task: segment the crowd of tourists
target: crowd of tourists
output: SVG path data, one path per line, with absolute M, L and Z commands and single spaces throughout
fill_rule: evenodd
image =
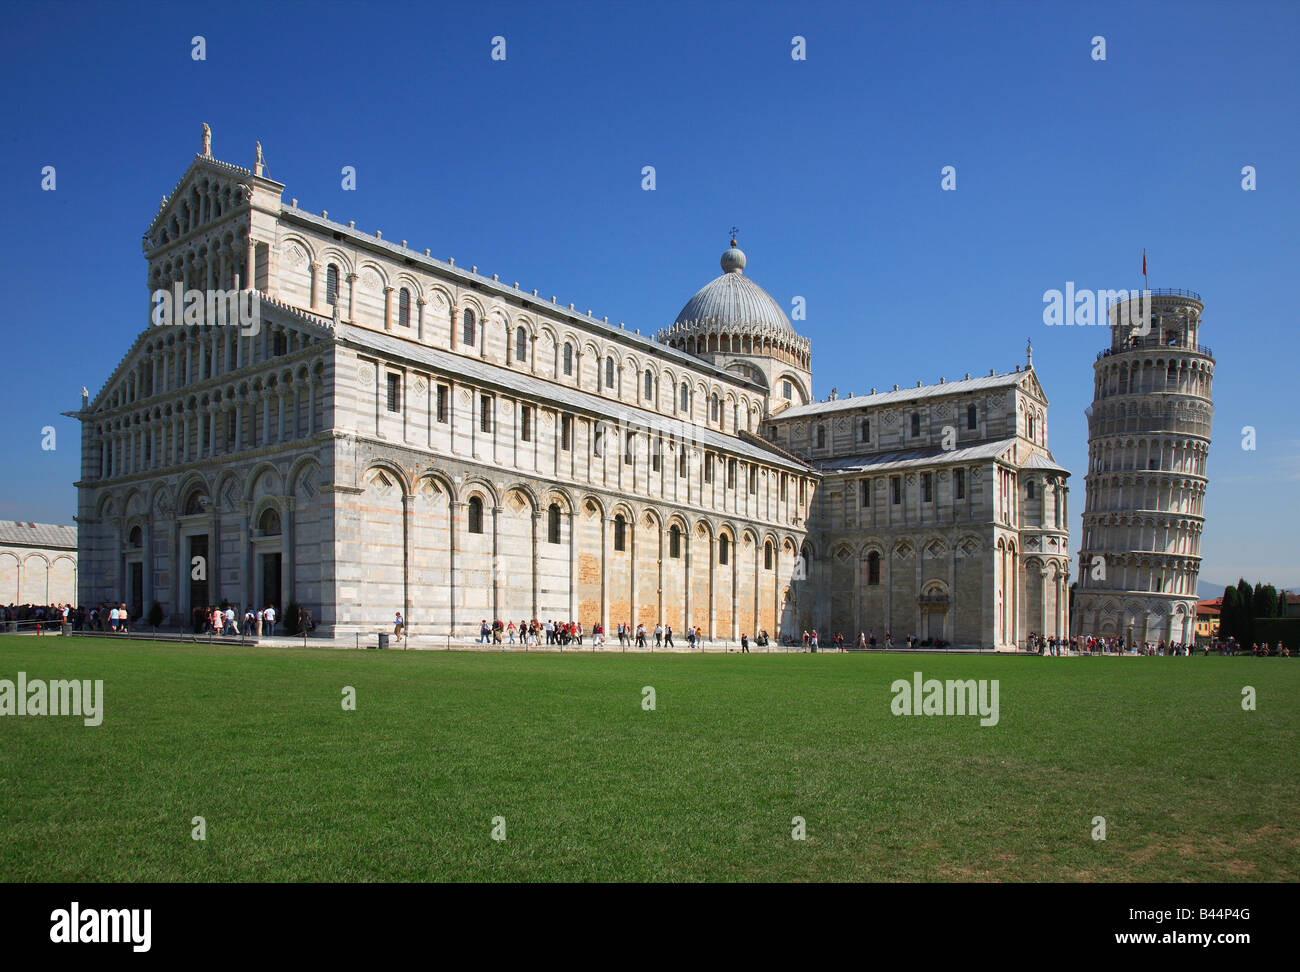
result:
M 46 633 L 58 633 L 64 623 L 73 632 L 93 632 L 128 634 L 135 625 L 143 623 L 143 616 L 128 609 L 127 604 L 104 601 L 90 608 L 61 603 L 49 605 L 23 604 L 0 605 L 0 631 Z M 274 636 L 280 619 L 274 604 L 261 609 L 247 608 L 242 613 L 229 603 L 193 609 L 191 619 L 192 630 L 198 633 L 212 633 L 222 636 Z M 315 623 L 308 608 L 300 608 L 298 616 L 298 631 L 313 631 Z
M 585 645 L 588 635 L 593 649 L 604 647 L 608 642 L 604 626 L 598 622 L 588 631 L 580 621 L 531 620 L 509 621 L 480 619 L 478 644 L 523 645 L 527 647 Z M 684 636 L 670 625 L 656 623 L 653 627 L 622 621 L 615 626 L 614 636 L 621 648 L 648 649 L 652 647 L 672 649 L 677 646 L 677 639 L 682 639 L 691 650 L 703 645 L 704 636 L 702 627 L 687 625 Z M 767 646 L 771 640 L 764 629 L 752 641 L 757 646 Z M 741 633 L 742 651 L 747 651 L 751 641 L 748 633 Z M 399 613 L 394 632 L 400 636 L 405 628 Z

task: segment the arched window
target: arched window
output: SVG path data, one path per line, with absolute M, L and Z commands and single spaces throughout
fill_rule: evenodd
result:
M 676 559 L 680 558 L 681 552 L 681 529 L 675 524 L 669 528 L 669 554 L 670 558 Z
M 880 554 L 876 551 L 871 551 L 868 555 L 868 575 L 867 582 L 869 586 L 875 586 L 880 584 Z
M 196 489 L 191 492 L 188 496 L 183 507 L 183 515 L 191 515 L 205 512 L 208 504 L 207 497 L 202 490 Z
M 561 541 L 561 511 L 557 504 L 552 503 L 548 509 L 548 542 L 558 545 Z
M 719 537 L 719 564 L 726 565 L 729 563 L 729 547 L 730 541 L 728 536 L 724 534 Z
M 326 275 L 326 302 L 332 306 L 337 303 L 339 287 L 339 269 L 336 264 L 331 263 L 327 266 Z
M 563 374 L 567 376 L 571 376 L 573 372 L 573 349 L 572 344 L 566 342 L 563 351 Z
M 911 435 L 914 437 L 920 437 L 921 419 L 919 412 L 914 412 L 911 416 Z
M 258 529 L 263 536 L 275 536 L 281 534 L 281 520 L 280 515 L 276 509 L 272 508 L 268 508 L 260 517 L 258 523 Z
M 773 566 L 773 547 L 771 541 L 765 541 L 764 548 L 764 569 L 771 570 Z
M 653 374 L 648 368 L 644 374 L 644 382 L 643 397 L 647 400 L 653 399 Z
M 1026 486 L 1026 499 L 1031 500 L 1035 499 L 1035 491 L 1034 482 L 1032 479 L 1027 481 Z
M 1028 437 L 1033 441 L 1035 434 L 1035 424 L 1034 415 L 1030 414 L 1028 417 Z
M 614 359 L 612 356 L 605 359 L 605 384 L 607 388 L 614 388 Z
M 865 418 L 861 420 L 860 427 L 860 439 L 864 442 L 868 441 L 870 437 L 870 420 Z
M 481 499 L 476 496 L 470 498 L 468 505 L 468 532 L 475 534 L 483 534 L 483 507 Z
M 710 402 L 710 415 L 711 421 L 718 422 L 720 413 L 719 398 L 715 392 L 711 397 Z
M 967 430 L 975 430 L 977 427 L 977 410 L 975 405 L 969 405 L 967 409 Z
M 528 358 L 528 338 L 527 333 L 524 327 L 521 326 L 517 328 L 515 336 L 515 357 L 518 362 L 526 362 Z
M 826 444 L 826 434 L 824 426 L 818 426 L 816 437 L 816 447 L 819 449 L 824 449 Z
M 689 411 L 689 387 L 687 383 L 683 382 L 680 387 L 679 411 Z
M 142 531 L 141 527 L 137 526 L 132 528 L 129 534 L 128 543 L 128 548 L 140 548 L 143 544 L 142 535 Z
M 398 320 L 399 326 L 406 327 L 410 327 L 410 293 L 408 289 L 403 287 L 399 290 L 398 311 Z
M 476 347 L 476 320 L 473 310 L 466 308 L 463 314 L 463 344 L 470 347 Z
M 626 522 L 622 514 L 616 514 L 614 521 L 614 547 L 615 551 L 624 551 L 626 547 Z

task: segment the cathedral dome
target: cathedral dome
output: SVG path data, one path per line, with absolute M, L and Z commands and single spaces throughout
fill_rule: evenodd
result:
M 677 316 L 672 331 L 678 335 L 693 331 L 728 332 L 738 334 L 766 334 L 793 337 L 797 336 L 784 311 L 766 291 L 743 274 L 746 256 L 731 240 L 733 246 L 722 254 L 721 265 L 724 272 L 701 289 L 690 299 Z

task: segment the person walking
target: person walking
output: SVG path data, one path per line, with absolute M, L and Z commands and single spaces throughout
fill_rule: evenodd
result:
M 741 653 L 749 653 L 749 639 L 747 633 L 742 632 L 741 637 Z
M 398 644 L 402 643 L 405 624 L 402 614 L 399 611 L 395 613 L 394 632 L 395 639 Z
M 270 604 L 267 608 L 265 614 L 265 619 L 268 626 L 268 637 L 275 637 L 275 625 L 277 618 L 276 610 L 274 604 Z
M 674 646 L 672 636 L 672 629 L 670 625 L 666 625 L 664 631 L 664 646 L 668 648 L 673 648 Z
M 656 647 L 662 647 L 662 641 L 663 627 L 661 623 L 657 622 L 655 628 L 654 627 L 655 642 Z

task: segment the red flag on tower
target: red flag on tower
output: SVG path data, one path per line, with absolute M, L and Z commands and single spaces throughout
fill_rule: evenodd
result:
M 1147 275 L 1147 262 L 1145 248 L 1143 252 L 1142 265 L 1142 271 L 1145 278 Z

